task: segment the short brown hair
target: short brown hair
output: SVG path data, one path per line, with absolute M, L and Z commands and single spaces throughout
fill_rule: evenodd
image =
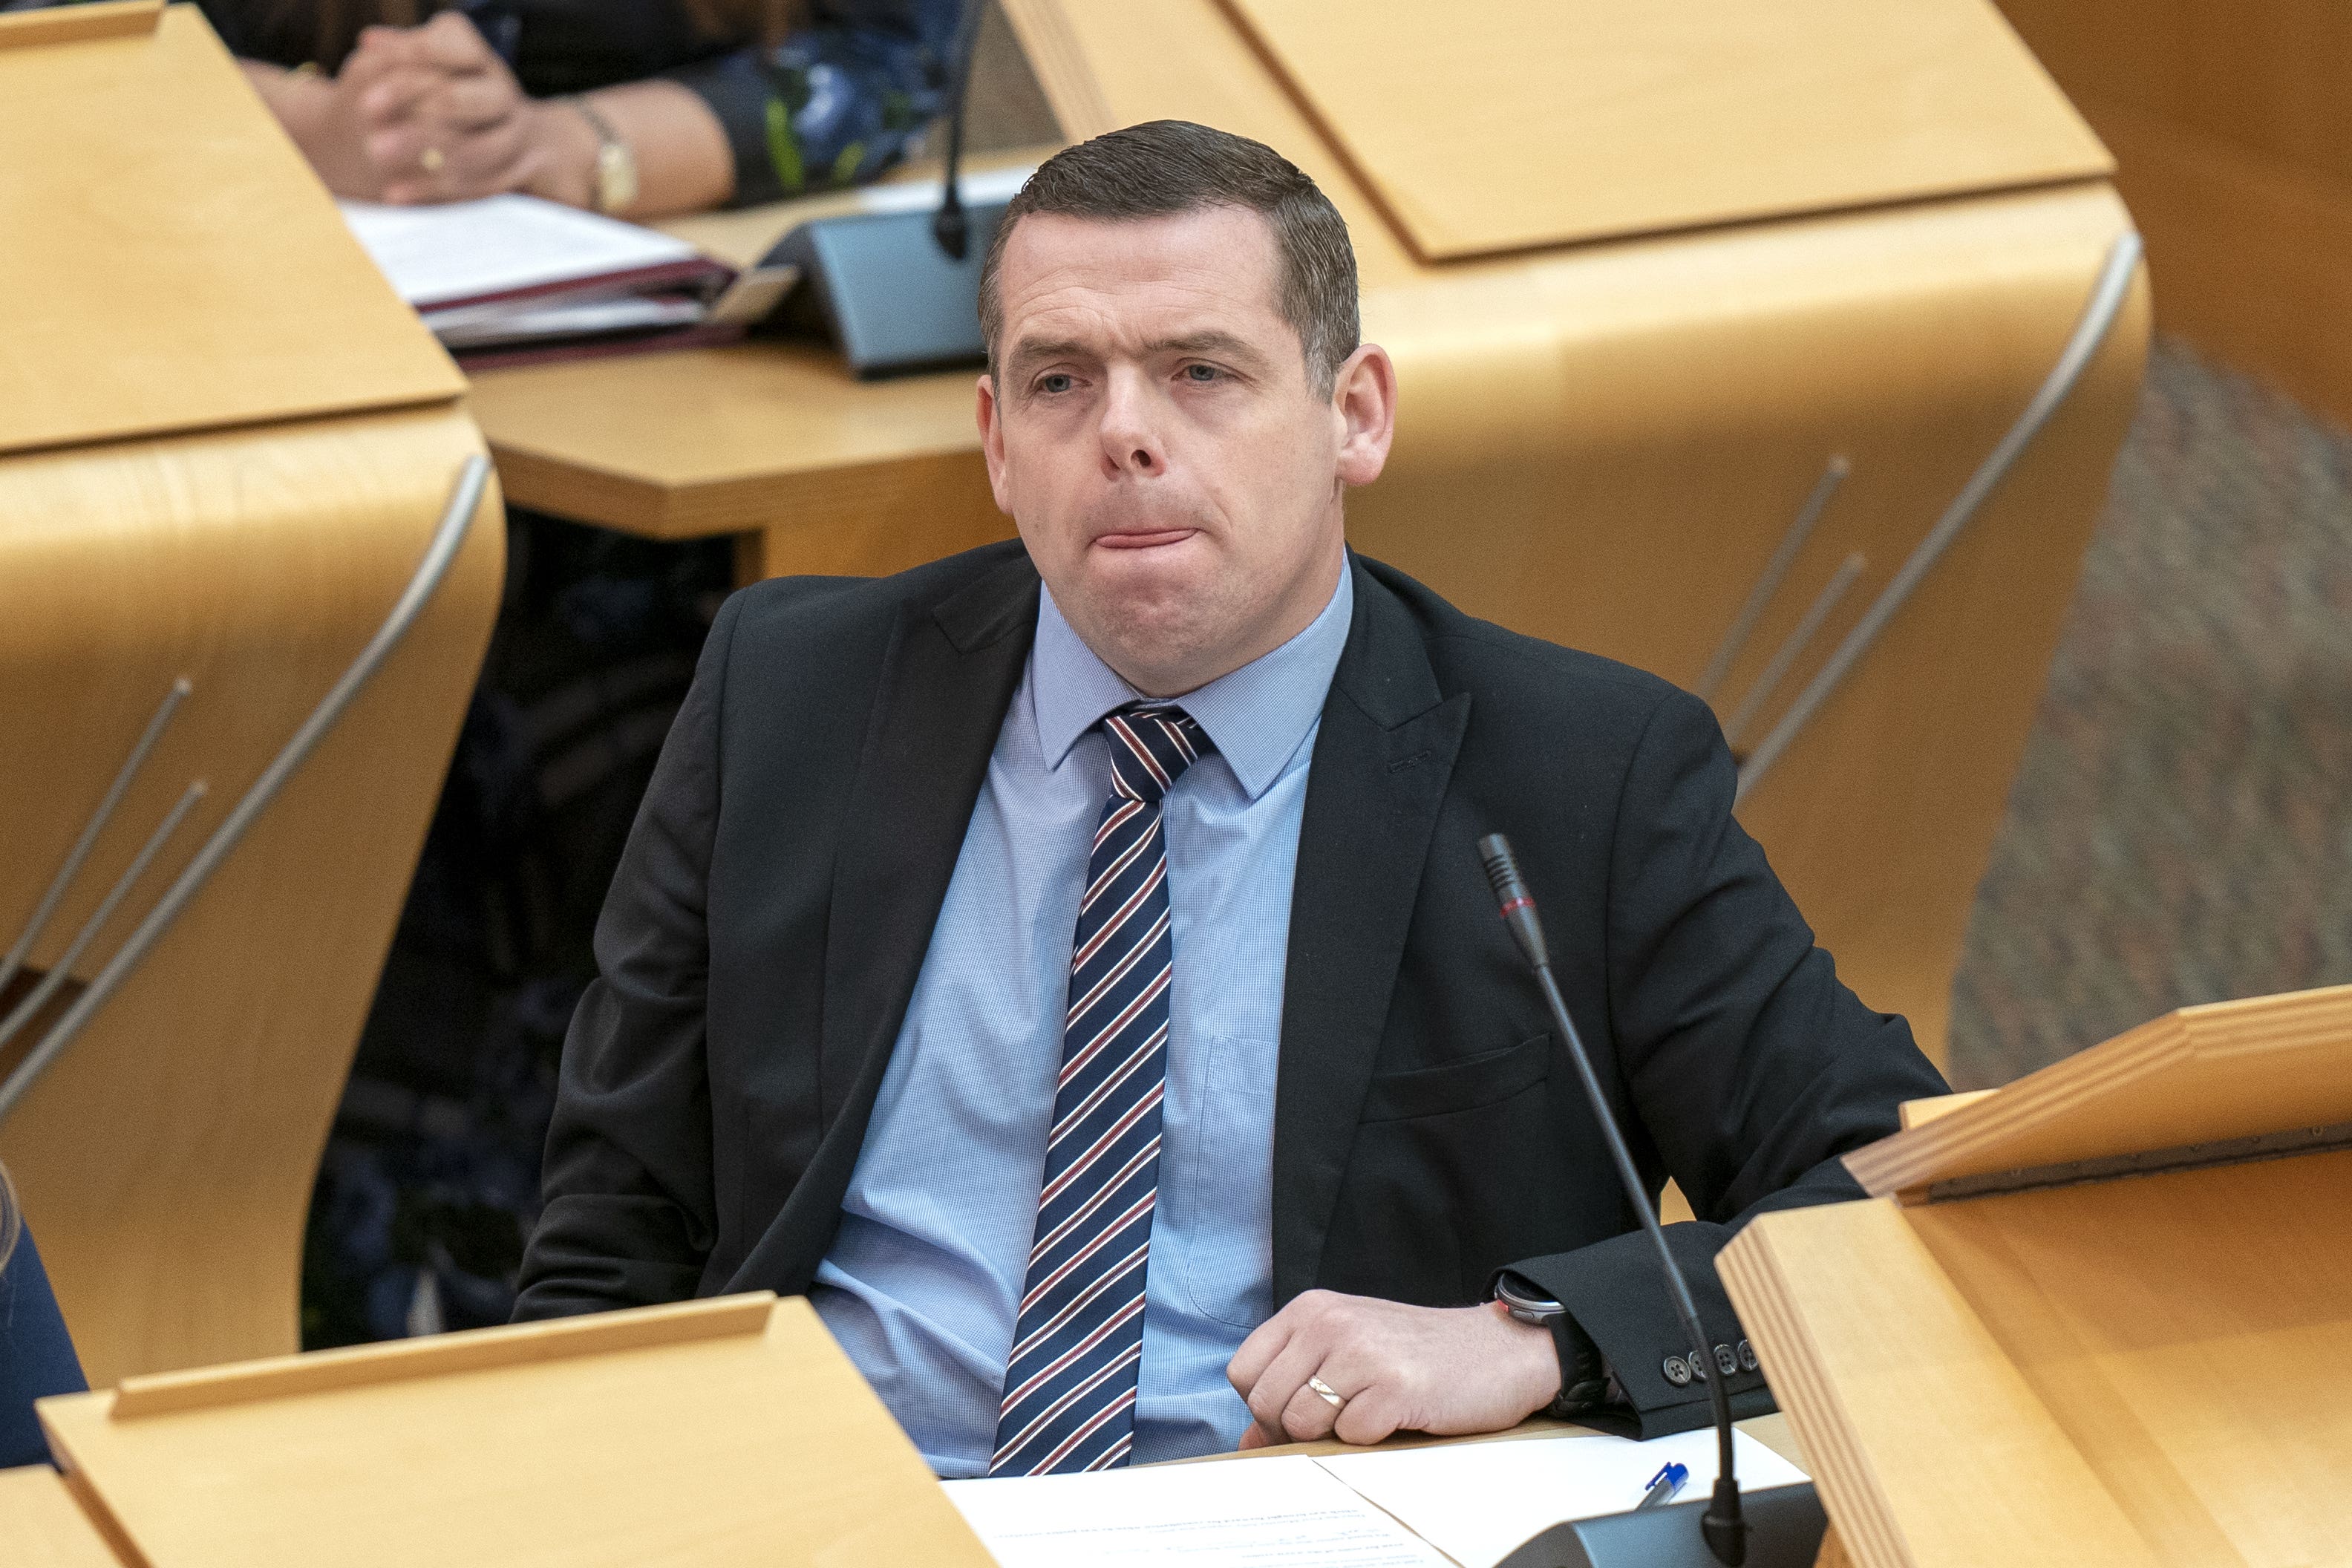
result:
M 1261 142 L 1186 121 L 1156 121 L 1118 130 L 1066 149 L 1042 163 L 1008 205 L 991 243 L 980 279 L 979 310 L 992 376 L 1003 320 L 996 281 L 1005 246 L 1019 218 L 1034 213 L 1109 221 L 1165 216 L 1218 206 L 1239 207 L 1263 215 L 1274 228 L 1279 268 L 1277 309 L 1301 340 L 1310 384 L 1328 395 L 1339 367 L 1360 344 L 1357 266 L 1345 222 L 1313 181 L 1291 163 Z

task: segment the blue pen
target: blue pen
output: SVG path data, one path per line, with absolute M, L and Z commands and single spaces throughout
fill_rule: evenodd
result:
M 1675 1462 L 1667 1462 L 1651 1480 L 1645 1494 L 1635 1508 L 1643 1509 L 1663 1506 L 1672 1500 L 1686 1484 L 1689 1473 L 1686 1466 Z

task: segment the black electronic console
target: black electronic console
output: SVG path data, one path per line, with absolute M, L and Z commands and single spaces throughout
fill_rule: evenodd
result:
M 1702 1533 L 1701 1517 L 1712 1501 L 1697 1500 L 1654 1509 L 1639 1510 L 1563 1522 L 1546 1529 L 1503 1558 L 1496 1568 L 1721 1568 Z M 1828 1521 L 1810 1482 L 1751 1491 L 1743 1495 L 1744 1518 L 1749 1530 L 1745 1548 L 1745 1568 L 1813 1568 Z
M 1497 1568 L 1801 1568 L 1813 1563 L 1827 1522 L 1812 1486 L 1805 1484 L 1759 1491 L 1745 1509 L 1734 1471 L 1733 1427 L 1725 1377 L 1706 1377 L 1718 1445 L 1718 1477 L 1711 1499 L 1568 1522 L 1550 1527 L 1514 1551 Z M 1666 1294 L 1699 1366 L 1715 1360 L 1690 1290 L 1674 1258 L 1614 1115 L 1553 976 L 1536 907 L 1505 837 L 1489 834 L 1476 845 L 1504 919 L 1530 966 L 1630 1201 L 1656 1252 Z
M 788 232 L 759 262 L 759 268 L 797 268 L 798 279 L 769 321 L 787 331 L 814 331 L 832 338 L 860 378 L 984 363 L 984 345 L 977 314 L 981 267 L 1005 207 L 1002 202 L 965 208 L 959 185 L 967 90 L 982 0 L 965 0 L 954 45 L 941 203 L 935 211 L 859 213 L 812 220 Z

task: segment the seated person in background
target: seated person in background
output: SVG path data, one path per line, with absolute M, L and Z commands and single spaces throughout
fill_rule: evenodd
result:
M 0 1468 L 47 1462 L 50 1457 L 34 1409 L 34 1400 L 55 1394 L 82 1392 L 87 1384 L 31 1237 L 24 1229 L 5 1167 L 0 1169 Z
M 897 161 L 941 109 L 959 8 L 950 0 L 477 0 L 443 9 L 423 0 L 201 0 L 202 7 L 323 180 L 341 196 L 422 204 L 519 192 L 636 218 L 751 203 L 869 179 Z
M 530 1318 L 763 1288 L 803 1293 L 936 1469 L 948 1476 L 1076 1470 L 1283 1440 L 1480 1431 L 1606 1405 L 1644 1436 L 1705 1424 L 1708 1400 L 1536 985 L 1497 913 L 1475 843 L 1507 832 L 1544 910 L 1561 983 L 1654 1193 L 1671 1173 L 1702 1217 L 1670 1230 L 1744 1415 L 1769 1406 L 1711 1261 L 1735 1227 L 1760 1208 L 1859 1196 L 1837 1155 L 1895 1130 L 1899 1102 L 1943 1090 L 1904 1024 L 1849 993 L 1731 810 L 1734 767 L 1706 706 L 1653 676 L 1478 622 L 1344 542 L 1344 492 L 1380 475 L 1393 433 L 1395 372 L 1381 347 L 1359 343 L 1356 267 L 1343 220 L 1308 178 L 1265 146 L 1197 125 L 1159 121 L 1086 142 L 1045 163 L 1009 209 L 983 272 L 978 416 L 992 487 L 1021 538 L 881 580 L 771 580 L 728 601 L 653 780 L 596 933 L 600 966 L 569 1036 L 518 1316 Z M 1499 1281 L 1526 1301 L 1529 1322 L 1493 1299 Z

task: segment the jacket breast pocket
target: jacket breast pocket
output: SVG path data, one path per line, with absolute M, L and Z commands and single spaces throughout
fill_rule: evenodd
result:
M 1437 1066 L 1377 1076 L 1370 1083 L 1360 1121 L 1370 1123 L 1439 1115 L 1494 1104 L 1508 1100 L 1547 1080 L 1551 1064 L 1550 1037 L 1545 1033 L 1520 1043 Z

